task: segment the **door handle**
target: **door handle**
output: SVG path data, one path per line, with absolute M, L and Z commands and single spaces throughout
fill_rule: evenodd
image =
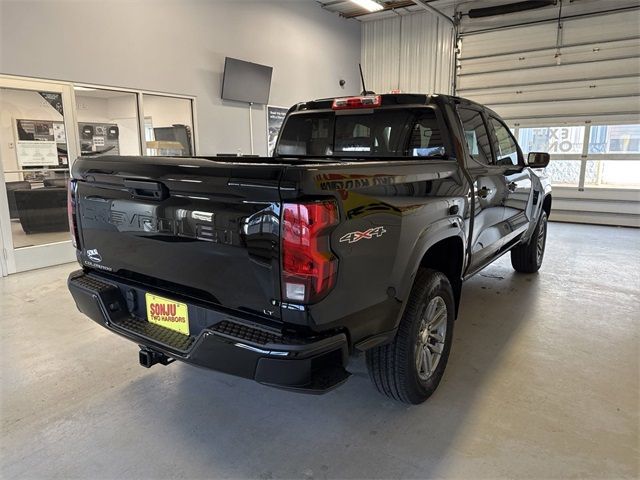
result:
M 516 182 L 509 182 L 507 186 L 509 191 L 513 192 L 517 189 L 517 185 L 518 186 Z
M 124 185 L 134 197 L 143 199 L 162 200 L 168 197 L 168 188 L 159 182 L 147 181 L 142 180 L 124 179 Z
M 482 198 L 486 198 L 489 194 L 491 194 L 493 190 L 491 189 L 489 189 L 485 186 L 484 186 L 477 191 L 478 196 Z

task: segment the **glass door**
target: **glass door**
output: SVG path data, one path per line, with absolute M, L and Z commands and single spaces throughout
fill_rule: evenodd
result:
M 70 84 L 0 76 L 0 205 L 0 238 L 2 242 L 2 275 L 74 261 L 75 253 L 70 240 L 66 206 L 67 184 L 70 177 L 70 167 L 78 152 L 78 136 L 74 126 L 73 90 Z

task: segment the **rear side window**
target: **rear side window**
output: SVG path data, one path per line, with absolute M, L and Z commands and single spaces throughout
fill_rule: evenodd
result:
M 464 134 L 468 149 L 473 159 L 483 164 L 490 165 L 492 161 L 488 132 L 480 112 L 476 110 L 464 108 L 459 108 L 458 111 L 463 126 Z
M 287 120 L 281 133 L 277 151 L 278 156 L 313 156 L 354 158 L 369 157 L 418 157 L 443 156 L 445 152 L 443 137 L 433 110 L 421 109 L 400 109 L 374 110 L 356 111 L 340 114 L 333 112 L 310 112 L 291 115 Z
M 516 143 L 507 128 L 498 120 L 492 117 L 490 120 L 496 136 L 497 144 L 494 149 L 496 153 L 496 164 L 509 166 L 514 165 L 518 165 L 518 149 Z

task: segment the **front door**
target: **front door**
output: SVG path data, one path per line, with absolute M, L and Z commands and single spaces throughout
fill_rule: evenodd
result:
M 2 273 L 7 274 L 74 261 L 75 251 L 71 244 L 66 213 L 66 188 L 69 177 L 70 163 L 77 155 L 77 137 L 72 121 L 72 92 L 70 84 L 0 76 L 0 158 L 2 166 L 0 170 L 0 238 L 2 242 Z
M 526 231 L 531 220 L 532 208 L 532 184 L 530 171 L 524 167 L 524 160 L 515 140 L 510 131 L 501 120 L 493 116 L 488 116 L 495 158 L 494 163 L 503 170 L 506 197 L 504 203 L 504 222 L 505 230 L 504 234 L 503 247 L 510 246 L 512 242 L 517 242 L 520 236 Z

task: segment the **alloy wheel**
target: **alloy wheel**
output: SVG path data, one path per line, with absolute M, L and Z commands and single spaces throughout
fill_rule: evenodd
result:
M 425 310 L 419 327 L 415 352 L 415 361 L 419 379 L 424 382 L 428 380 L 436 369 L 440 361 L 444 349 L 446 336 L 448 315 L 446 303 L 442 297 L 437 296 L 430 301 Z

